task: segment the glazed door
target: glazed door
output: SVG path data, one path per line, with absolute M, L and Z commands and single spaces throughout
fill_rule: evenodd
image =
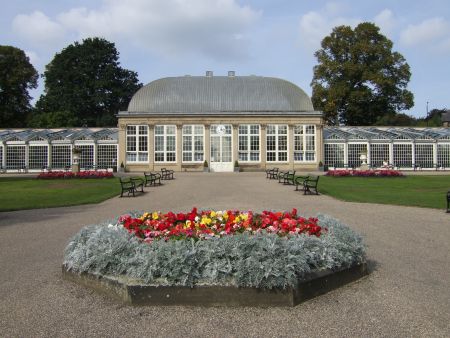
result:
M 211 164 L 210 169 L 214 172 L 229 172 L 233 171 L 232 154 L 232 125 L 211 125 L 210 134 L 211 134 L 210 147 Z

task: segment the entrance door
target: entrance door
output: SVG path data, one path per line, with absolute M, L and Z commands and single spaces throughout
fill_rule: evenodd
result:
M 211 164 L 210 169 L 214 172 L 229 172 L 233 171 L 232 154 L 232 125 L 211 125 L 210 133 L 211 137 L 210 142 L 210 152 Z

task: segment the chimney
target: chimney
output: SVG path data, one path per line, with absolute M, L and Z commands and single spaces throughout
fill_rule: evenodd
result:
M 235 75 L 235 71 L 228 71 L 228 77 L 234 77 Z
M 206 71 L 206 77 L 213 77 L 213 71 Z

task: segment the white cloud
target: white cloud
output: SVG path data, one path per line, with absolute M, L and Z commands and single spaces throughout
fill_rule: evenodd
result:
M 64 39 L 65 33 L 64 29 L 62 25 L 52 20 L 43 13 L 39 11 L 36 11 L 28 15 L 23 14 L 18 15 L 13 19 L 12 26 L 13 31 L 21 37 L 27 40 L 32 44 L 36 46 L 43 45 L 49 46 Z
M 40 58 L 37 53 L 33 51 L 26 50 L 24 51 L 26 55 L 29 59 L 31 64 L 36 68 L 37 68 L 40 63 Z
M 116 41 L 127 41 L 148 49 L 163 55 L 183 55 L 184 53 L 201 54 L 217 59 L 232 59 L 246 57 L 248 53 L 248 30 L 262 13 L 247 6 L 241 6 L 234 0 L 131 0 L 127 1 L 117 0 L 103 0 L 102 6 L 98 9 L 74 8 L 58 14 L 53 21 L 39 12 L 39 24 L 57 32 L 65 32 L 78 39 L 88 37 L 99 36 Z M 33 39 L 36 35 L 41 39 L 47 34 L 40 32 L 36 33 L 31 29 L 22 29 L 21 34 Z M 14 21 L 19 28 L 19 21 L 23 23 L 36 13 L 30 15 L 20 15 Z
M 409 46 L 413 46 L 420 45 L 426 43 L 434 42 L 441 39 L 446 37 L 448 38 L 450 34 L 450 24 L 442 18 L 437 17 L 433 18 L 427 19 L 416 25 L 410 25 L 402 31 L 400 36 L 400 40 L 404 45 Z
M 396 22 L 396 20 L 392 11 L 388 9 L 385 9 L 375 16 L 374 21 L 376 25 L 380 27 L 381 32 L 386 35 L 391 35 L 395 26 Z
M 342 8 L 339 8 L 338 3 L 332 3 L 327 3 L 323 11 L 311 11 L 307 13 L 300 18 L 300 36 L 301 42 L 307 50 L 314 51 L 318 49 L 322 40 L 325 36 L 329 35 L 334 27 L 342 25 L 355 26 L 363 20 L 356 18 L 348 18 L 341 16 L 335 16 L 341 12 Z

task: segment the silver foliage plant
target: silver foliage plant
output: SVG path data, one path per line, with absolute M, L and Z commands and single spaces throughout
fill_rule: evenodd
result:
M 299 280 L 306 278 L 309 273 L 327 269 L 336 270 L 365 262 L 365 248 L 361 236 L 337 220 L 327 216 L 319 215 L 319 224 L 329 230 L 320 237 L 302 235 L 296 235 L 281 237 L 275 234 L 263 233 L 254 235 L 244 234 L 233 235 L 205 240 L 158 240 L 148 244 L 141 241 L 121 227 L 104 224 L 87 226 L 73 237 L 66 248 L 63 264 L 70 270 L 79 273 L 87 272 L 97 274 L 113 276 L 122 276 L 138 280 L 151 285 L 193 286 L 198 285 L 222 285 L 242 287 L 275 288 L 295 287 Z

